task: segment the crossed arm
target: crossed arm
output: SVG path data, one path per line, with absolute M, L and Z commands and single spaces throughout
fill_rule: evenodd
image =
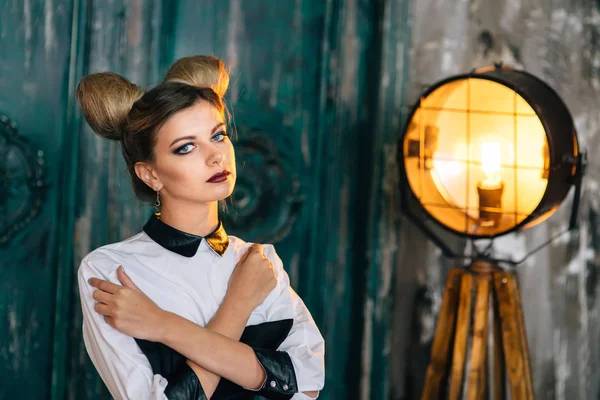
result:
M 205 328 L 211 331 L 238 342 L 241 336 L 251 312 L 248 307 L 227 297 Z M 195 337 L 196 325 L 172 313 L 164 324 L 170 327 L 165 334 L 164 344 L 183 354 L 183 350 L 187 345 L 178 339 L 186 336 L 189 329 Z M 265 373 L 256 358 L 253 351 L 249 346 L 239 343 L 244 352 L 243 358 L 246 364 L 246 368 L 236 368 L 237 371 L 246 371 L 247 377 L 240 378 L 249 382 L 249 388 L 258 389 L 264 381 Z M 207 397 L 211 397 L 219 383 L 222 376 L 213 373 L 188 359 L 188 364 L 198 377 Z M 178 322 L 184 325 L 179 326 Z
M 116 314 L 104 316 L 105 320 L 114 329 L 107 331 L 106 323 L 104 327 L 99 326 L 98 319 L 104 311 L 99 303 L 91 310 L 89 304 L 84 306 L 84 336 L 87 336 L 86 345 L 94 363 L 114 396 L 139 398 L 142 383 L 136 384 L 132 376 L 139 375 L 147 384 L 152 381 L 152 387 L 144 390 L 151 390 L 153 398 L 165 399 L 164 390 L 168 383 L 158 375 L 152 376 L 152 371 L 132 338 L 134 337 L 162 343 L 186 357 L 189 365 L 198 377 L 206 395 L 210 398 L 219 382 L 221 376 L 245 388 L 259 389 L 265 382 L 266 372 L 252 348 L 238 341 L 254 308 L 247 305 L 251 302 L 235 301 L 227 298 L 205 329 L 184 318 L 160 309 L 138 289 L 121 270 L 117 275 L 123 286 L 104 281 L 99 282 L 100 291 L 94 291 L 94 299 L 101 301 L 107 299 L 97 299 L 98 292 L 102 291 L 112 296 L 117 292 L 122 305 L 135 304 L 135 312 L 130 314 L 128 318 L 120 318 Z M 121 354 L 124 349 L 111 347 L 111 351 L 117 353 L 115 359 L 126 360 L 125 371 L 115 374 L 115 368 L 106 365 L 106 352 L 101 349 L 95 350 L 93 341 L 105 341 L 104 345 L 127 342 L 126 354 Z M 295 365 L 305 362 L 301 359 L 307 350 L 301 349 L 299 358 L 295 358 Z M 319 391 L 305 390 L 304 395 L 315 398 Z M 90 285 L 82 292 L 82 296 L 91 294 Z M 130 365 L 130 359 L 136 360 L 136 364 Z M 118 335 L 125 334 L 127 338 Z M 101 328 L 105 332 L 98 332 Z M 296 336 L 305 334 L 301 332 Z

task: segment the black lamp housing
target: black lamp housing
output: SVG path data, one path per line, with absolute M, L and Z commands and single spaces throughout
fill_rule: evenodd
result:
M 397 159 L 400 171 L 400 195 L 402 212 L 433 241 L 438 245 L 447 256 L 457 257 L 434 230 L 430 229 L 426 222 L 423 214 L 445 229 L 460 236 L 472 239 L 484 238 L 491 239 L 511 232 L 523 230 L 544 220 L 554 213 L 571 188 L 575 186 L 569 230 L 577 227 L 577 214 L 581 190 L 582 178 L 586 164 L 586 153 L 580 151 L 572 116 L 564 103 L 555 91 L 543 81 L 529 73 L 498 64 L 493 66 L 474 70 L 471 73 L 453 76 L 436 83 L 421 94 L 420 99 L 408 116 L 405 128 L 398 142 Z M 534 111 L 542 125 L 546 135 L 547 146 L 544 150 L 549 161 L 543 170 L 547 181 L 546 189 L 536 208 L 526 217 L 509 230 L 487 235 L 473 235 L 468 232 L 457 230 L 445 225 L 429 214 L 417 196 L 411 189 L 407 172 L 406 163 L 409 157 L 419 156 L 420 152 L 431 153 L 431 142 L 436 140 L 429 137 L 429 131 L 421 137 L 424 144 L 416 144 L 407 137 L 409 127 L 423 100 L 437 89 L 452 82 L 474 78 L 492 81 L 512 90 L 524 99 Z M 415 212 L 411 209 L 416 202 L 419 212 Z

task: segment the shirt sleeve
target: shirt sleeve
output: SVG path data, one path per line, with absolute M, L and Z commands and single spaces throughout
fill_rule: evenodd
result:
M 287 318 L 293 318 L 293 325 L 287 337 L 279 347 L 278 351 L 287 353 L 293 365 L 296 377 L 297 393 L 293 395 L 294 400 L 311 398 L 301 393 L 307 391 L 319 391 L 323 389 L 325 376 L 324 365 L 324 357 L 325 345 L 324 340 L 309 311 L 301 299 L 290 286 L 289 277 L 284 269 L 283 264 L 272 245 L 264 245 L 265 254 L 273 264 L 278 278 L 278 282 L 276 287 L 256 311 L 266 314 L 262 316 L 268 321 L 280 320 Z M 269 371 L 267 371 L 267 380 L 264 385 L 266 387 L 278 382 L 269 381 Z
M 92 296 L 95 289 L 88 284 L 88 279 L 94 277 L 120 284 L 116 276 L 116 270 L 109 274 L 95 265 L 86 257 L 82 262 L 78 272 L 78 280 L 83 317 L 83 336 L 86 349 L 96 369 L 112 396 L 116 399 L 142 399 L 161 400 L 169 398 L 188 398 L 177 395 L 190 392 L 196 393 L 196 397 L 189 398 L 202 398 L 204 393 L 197 378 L 191 369 L 182 369 L 181 374 L 169 384 L 166 378 L 158 374 L 154 374 L 148 359 L 137 344 L 134 338 L 124 334 L 113 328 L 105 321 L 103 316 L 94 310 L 95 302 Z

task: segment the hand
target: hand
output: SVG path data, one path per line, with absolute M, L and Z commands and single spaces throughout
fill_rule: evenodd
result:
M 135 338 L 158 342 L 162 331 L 161 326 L 166 312 L 159 307 L 137 287 L 121 266 L 117 270 L 117 277 L 123 286 L 92 277 L 89 281 L 90 285 L 98 289 L 94 291 L 93 298 L 99 302 L 95 306 L 95 310 L 102 315 L 108 324 L 119 331 Z
M 258 244 L 253 244 L 240 260 L 233 271 L 229 281 L 226 297 L 237 302 L 239 304 L 250 309 L 250 312 L 263 302 L 269 294 L 276 286 L 277 282 L 277 278 L 272 264 L 264 254 L 262 245 Z

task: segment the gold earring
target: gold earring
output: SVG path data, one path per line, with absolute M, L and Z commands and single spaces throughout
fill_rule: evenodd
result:
M 156 192 L 156 199 L 155 204 L 154 202 L 155 207 L 159 208 L 161 205 L 161 203 L 159 195 L 159 190 L 157 187 Z

